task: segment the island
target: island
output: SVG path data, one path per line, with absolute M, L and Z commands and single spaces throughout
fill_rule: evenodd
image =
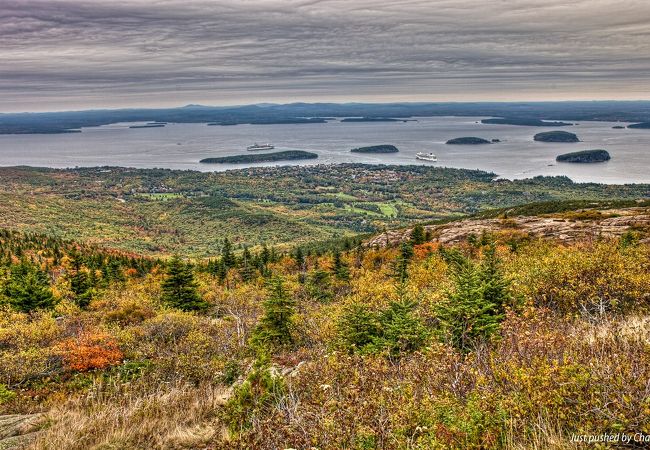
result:
M 628 128 L 633 129 L 650 129 L 650 122 L 643 122 L 641 123 L 637 123 L 628 125 Z
M 129 126 L 129 128 L 134 129 L 153 128 L 158 128 L 165 127 L 165 124 L 159 123 L 147 123 L 149 124 L 139 125 L 135 125 Z
M 501 124 L 508 125 L 531 126 L 535 126 L 539 127 L 546 126 L 552 126 L 556 127 L 563 126 L 569 126 L 573 125 L 573 123 L 558 121 L 549 121 L 537 119 L 529 118 L 491 118 L 481 120 L 481 123 L 486 124 Z
M 568 153 L 560 155 L 556 157 L 556 161 L 560 162 L 579 163 L 593 163 L 609 161 L 611 158 L 610 154 L 606 150 L 600 149 L 596 149 L 592 150 L 587 150 Z
M 238 125 L 238 123 L 234 122 L 211 122 L 206 124 L 208 125 L 206 126 L 231 126 Z
M 625 126 L 617 125 L 615 126 L 613 126 L 612 129 L 623 129 L 627 128 Z
M 385 145 L 378 145 L 361 147 L 352 149 L 351 152 L 358 153 L 372 153 L 376 154 L 387 153 L 395 153 L 399 152 L 397 146 L 384 144 Z
M 406 122 L 411 121 L 407 119 L 403 119 L 384 117 L 361 117 L 359 118 L 345 118 L 340 121 L 343 122 Z
M 560 143 L 571 143 L 580 142 L 580 141 L 576 134 L 568 132 L 562 131 L 551 131 L 539 133 L 534 136 L 534 140 L 539 142 Z
M 490 144 L 491 142 L 485 139 L 477 137 L 460 137 L 458 138 L 450 139 L 445 143 L 452 145 L 475 145 Z
M 291 151 L 286 151 L 262 154 L 250 154 L 208 158 L 200 160 L 200 163 L 232 164 L 249 163 L 273 162 L 280 161 L 315 159 L 319 156 L 315 153 L 296 150 Z

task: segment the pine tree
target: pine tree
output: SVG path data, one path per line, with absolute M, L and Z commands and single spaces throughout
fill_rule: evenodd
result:
M 38 309 L 50 309 L 54 307 L 55 303 L 47 274 L 37 266 L 26 261 L 25 261 L 11 267 L 9 279 L 5 286 L 4 293 L 8 300 L 9 304 L 19 311 L 28 312 Z
M 292 344 L 293 340 L 292 334 L 294 310 L 294 303 L 285 289 L 282 279 L 278 278 L 273 278 L 269 283 L 270 294 L 263 304 L 264 310 L 264 314 L 253 333 L 251 341 L 253 345 L 262 347 L 265 349 L 275 349 Z
M 190 266 L 182 262 L 178 256 L 174 256 L 168 264 L 167 272 L 167 276 L 162 283 L 162 301 L 170 306 L 186 311 L 203 310 L 209 306 L 200 296 L 197 291 L 197 287 L 192 270 Z
M 417 224 L 413 229 L 411 234 L 410 241 L 413 246 L 422 244 L 426 242 L 426 238 L 424 228 L 421 224 Z
M 234 268 L 236 264 L 236 260 L 235 256 L 233 252 L 232 245 L 227 237 L 224 241 L 221 254 L 221 261 L 227 271 L 229 268 Z
M 403 284 L 407 281 L 408 277 L 408 267 L 411 260 L 414 254 L 412 244 L 405 242 L 401 246 L 400 251 L 400 255 L 396 261 L 395 272 L 395 277 L 399 283 Z
M 374 345 L 378 336 L 380 335 L 380 324 L 377 315 L 364 304 L 360 303 L 354 303 L 346 307 L 337 325 L 338 334 L 344 347 L 353 352 L 365 353 L 374 350 Z
M 391 302 L 390 306 L 380 317 L 380 321 L 382 325 L 382 336 L 383 346 L 388 349 L 391 355 L 396 356 L 404 352 L 411 352 L 417 350 L 423 346 L 429 335 L 428 331 L 420 320 L 420 319 L 413 315 L 416 303 L 411 301 L 403 300 L 404 301 Z
M 68 278 L 70 283 L 70 288 L 73 295 L 75 303 L 82 308 L 87 307 L 92 298 L 92 286 L 90 278 L 82 266 L 82 256 L 76 251 L 72 251 L 70 254 L 70 258 Z
M 332 270 L 336 278 L 343 281 L 349 281 L 350 276 L 349 269 L 348 265 L 342 260 L 340 252 L 336 251 L 333 258 L 333 266 Z
M 245 247 L 240 261 L 239 268 L 239 272 L 241 277 L 244 282 L 248 282 L 252 280 L 255 276 L 255 269 L 252 263 L 252 258 L 249 251 L 247 247 Z
M 489 339 L 498 329 L 503 316 L 496 297 L 497 291 L 494 284 L 491 284 L 490 279 L 485 277 L 484 267 L 478 266 L 471 261 L 456 254 L 452 264 L 455 290 L 449 293 L 446 299 L 440 302 L 436 309 L 436 315 L 439 321 L 439 329 L 441 338 L 463 352 L 468 352 L 478 343 Z
M 324 302 L 329 301 L 333 296 L 330 274 L 326 271 L 321 269 L 316 269 L 309 275 L 307 286 L 307 293 L 312 298 Z

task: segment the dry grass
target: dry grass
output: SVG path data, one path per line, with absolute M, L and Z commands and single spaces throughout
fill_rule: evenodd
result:
M 212 386 L 194 386 L 186 384 L 170 385 L 162 383 L 152 388 L 149 382 L 140 381 L 134 385 L 118 386 L 96 385 L 86 397 L 71 401 L 50 411 L 48 415 L 52 425 L 40 435 L 31 448 L 47 450 L 110 449 L 175 449 L 203 447 L 212 440 L 221 440 L 223 431 L 216 417 L 216 411 L 226 400 L 228 393 L 224 388 Z

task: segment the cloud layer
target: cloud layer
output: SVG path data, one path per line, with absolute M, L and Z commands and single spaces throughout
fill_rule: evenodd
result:
M 380 101 L 570 99 L 576 98 L 650 99 L 650 3 L 646 0 L 481 0 L 399 0 L 390 2 L 363 0 L 216 0 L 122 0 L 116 1 L 0 0 L 0 111 L 69 109 L 73 108 L 177 105 L 186 103 L 229 104 L 269 101 Z

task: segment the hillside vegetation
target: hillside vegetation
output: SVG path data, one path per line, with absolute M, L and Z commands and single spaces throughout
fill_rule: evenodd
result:
M 4 231 L 0 235 L 0 414 L 13 414 L 42 424 L 22 441 L 32 449 L 125 448 L 250 448 L 457 449 L 580 448 L 570 441 L 571 434 L 650 433 L 648 380 L 650 376 L 650 230 L 645 222 L 631 220 L 617 237 L 596 234 L 566 243 L 522 229 L 507 216 L 499 218 L 502 225 L 443 244 L 430 227 L 414 226 L 405 239 L 383 248 L 342 241 L 342 252 L 324 247 L 235 251 L 230 240 L 220 240 L 218 256 L 205 260 L 151 259 L 41 235 Z M 629 214 L 622 210 L 584 210 L 552 216 L 589 226 L 590 217 Z
M 216 173 L 163 170 L 141 170 L 122 168 L 96 168 L 65 170 L 22 168 L 0 168 L 0 226 L 97 244 L 116 249 L 155 256 L 177 253 L 187 256 L 204 257 L 218 253 L 221 240 L 227 237 L 240 250 L 243 245 L 259 248 L 262 244 L 287 246 L 296 243 L 315 242 L 402 227 L 419 222 L 454 218 L 495 209 L 540 202 L 631 200 L 650 197 L 650 187 L 646 185 L 609 186 L 594 184 L 575 184 L 565 177 L 540 177 L 518 181 L 494 180 L 493 174 L 477 171 L 417 166 L 393 166 L 345 164 L 302 167 L 256 168 Z

